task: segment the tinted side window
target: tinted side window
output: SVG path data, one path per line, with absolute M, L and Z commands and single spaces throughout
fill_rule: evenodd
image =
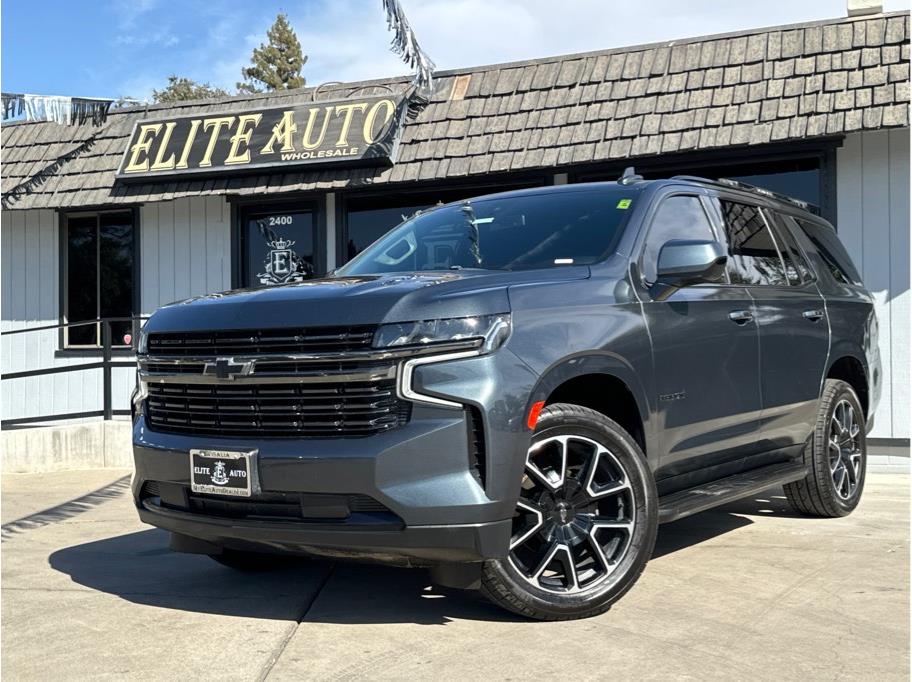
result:
M 724 200 L 720 201 L 729 243 L 729 253 L 728 270 L 732 284 L 755 285 L 787 285 L 787 279 L 784 266 L 772 236 L 758 208 L 750 205 Z
M 777 242 L 785 262 L 787 279 L 791 285 L 799 285 L 813 279 L 811 268 L 806 258 L 800 248 L 786 220 L 787 217 L 775 212 L 767 211 L 767 215 L 772 218 L 772 224 Z
M 656 269 L 660 249 L 668 241 L 677 239 L 686 240 L 715 240 L 711 225 L 697 196 L 681 196 L 668 197 L 662 201 L 655 214 L 647 234 L 642 263 L 644 279 L 652 284 L 657 278 Z
M 808 221 L 793 219 L 801 228 L 813 244 L 826 264 L 828 269 L 834 278 L 840 283 L 861 285 L 862 281 L 849 256 L 839 239 L 835 231 L 822 225 Z

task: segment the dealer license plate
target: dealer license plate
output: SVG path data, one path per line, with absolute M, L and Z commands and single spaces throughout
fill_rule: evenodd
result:
M 192 449 L 190 453 L 191 477 L 191 488 L 193 492 L 209 494 L 250 497 L 254 488 L 256 451 L 245 452 L 214 450 Z

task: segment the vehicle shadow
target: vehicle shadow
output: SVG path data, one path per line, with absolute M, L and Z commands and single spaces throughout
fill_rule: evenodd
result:
M 177 610 L 252 618 L 347 624 L 413 623 L 420 624 L 443 624 L 452 620 L 525 621 L 490 604 L 479 593 L 432 586 L 425 570 L 304 559 L 278 562 L 264 573 L 240 573 L 219 565 L 207 557 L 174 553 L 168 547 L 168 534 L 155 528 L 60 549 L 49 556 L 50 567 L 69 576 L 74 583 L 139 604 Z M 792 514 L 780 492 L 770 491 L 769 496 L 757 496 L 660 527 L 653 559 L 661 557 L 720 536 L 754 522 L 752 516 Z
M 652 558 L 655 559 L 709 540 L 754 523 L 754 517 L 773 516 L 782 518 L 801 517 L 789 505 L 783 491 L 780 487 L 697 514 L 660 526 Z
M 452 619 L 495 621 L 520 620 L 488 603 L 480 594 L 431 586 L 427 571 L 356 563 L 341 563 L 305 558 L 271 562 L 268 569 L 261 572 L 243 573 L 222 566 L 205 556 L 175 553 L 170 551 L 168 533 L 157 529 L 150 529 L 72 546 L 53 552 L 48 559 L 51 568 L 67 575 L 77 584 L 139 604 L 169 609 L 240 617 L 295 621 L 300 620 L 342 623 L 393 623 L 442 624 Z

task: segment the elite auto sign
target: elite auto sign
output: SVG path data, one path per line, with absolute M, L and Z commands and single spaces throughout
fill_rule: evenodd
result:
M 406 111 L 406 101 L 403 97 L 379 96 L 335 101 L 312 102 L 295 106 L 238 112 L 214 112 L 167 119 L 138 121 L 135 125 L 116 176 L 120 179 L 166 177 L 193 174 L 209 174 L 322 164 L 376 165 L 392 163 Z

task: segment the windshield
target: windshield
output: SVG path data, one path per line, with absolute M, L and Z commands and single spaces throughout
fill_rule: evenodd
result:
M 615 248 L 639 188 L 609 186 L 585 191 L 551 192 L 520 196 L 483 198 L 446 206 L 415 216 L 395 228 L 338 271 L 339 276 L 470 268 L 496 270 L 512 270 L 588 264 L 601 260 Z

